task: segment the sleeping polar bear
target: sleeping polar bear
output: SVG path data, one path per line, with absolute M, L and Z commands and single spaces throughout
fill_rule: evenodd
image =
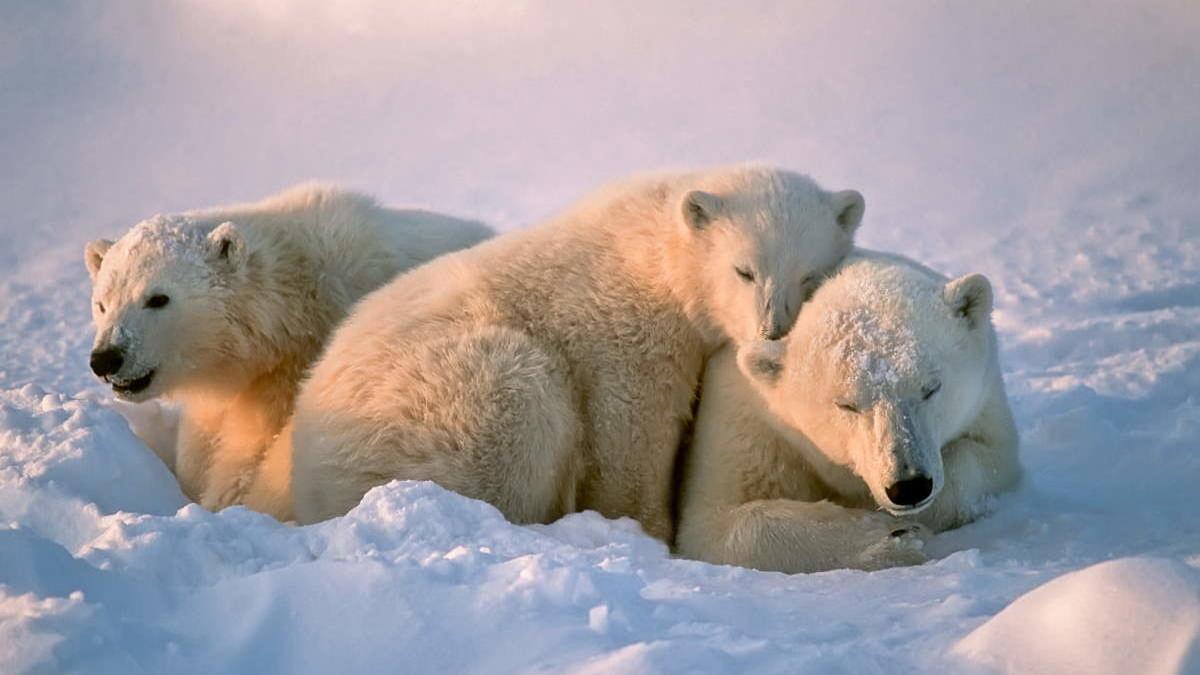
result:
M 918 523 L 936 531 L 964 524 L 983 512 L 990 497 L 1013 487 L 1020 480 L 1016 433 L 998 366 L 996 338 L 990 319 L 992 296 L 988 280 L 974 273 L 951 281 L 905 258 L 859 250 L 852 254 L 806 305 L 787 339 L 726 348 L 707 365 L 694 436 L 685 464 L 677 551 L 687 557 L 766 570 L 808 572 L 843 567 L 874 569 L 923 561 Z

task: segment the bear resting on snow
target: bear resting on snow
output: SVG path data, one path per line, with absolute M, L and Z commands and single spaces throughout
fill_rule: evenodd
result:
M 118 241 L 96 240 L 87 245 L 84 258 L 93 284 L 92 311 L 96 332 L 90 367 L 124 400 L 140 402 L 163 395 L 181 403 L 181 417 L 174 452 L 174 469 L 184 492 L 209 510 L 240 503 L 283 520 L 291 519 L 289 444 L 276 441 L 290 416 L 299 380 L 353 303 L 400 272 L 447 252 L 471 246 L 493 234 L 484 225 L 424 211 L 385 209 L 366 196 L 317 185 L 298 186 L 258 203 L 157 216 L 136 225 Z
M 547 522 L 574 510 L 593 509 L 609 517 L 634 516 L 652 536 L 670 540 L 673 463 L 685 424 L 689 421 L 705 359 L 728 339 L 781 338 L 820 277 L 844 258 L 863 213 L 863 198 L 855 191 L 826 192 L 805 176 L 770 168 L 738 167 L 638 179 L 603 190 L 548 222 L 439 259 L 407 273 L 364 299 L 336 332 L 298 395 L 294 424 L 294 489 L 297 520 L 305 524 L 344 514 L 370 489 L 394 479 L 424 479 L 492 504 L 514 523 Z
M 693 439 L 685 466 L 677 549 L 684 556 L 720 563 L 787 572 L 811 572 L 845 567 L 871 569 L 923 562 L 921 525 L 940 532 L 977 518 L 994 495 L 1011 488 L 1020 480 L 1016 433 L 998 366 L 996 339 L 990 317 L 993 296 L 987 279 L 974 273 L 951 281 L 899 256 L 857 251 L 817 290 L 785 340 L 727 347 L 707 366 Z

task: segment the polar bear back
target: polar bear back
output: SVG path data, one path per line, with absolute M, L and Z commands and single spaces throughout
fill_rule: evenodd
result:
M 297 399 L 295 443 L 297 515 L 305 522 L 337 515 L 357 502 L 366 488 L 392 478 L 431 479 L 471 496 L 488 500 L 518 521 L 541 520 L 566 508 L 590 508 L 610 516 L 634 516 L 653 535 L 670 538 L 671 483 L 676 450 L 692 406 L 704 358 L 730 337 L 759 334 L 767 314 L 774 329 L 790 327 L 787 317 L 799 304 L 798 295 L 771 290 L 825 272 L 844 257 L 861 214 L 861 194 L 825 192 L 808 177 L 768 167 L 730 167 L 711 171 L 639 177 L 603 188 L 550 220 L 433 261 L 407 273 L 362 301 L 339 329 Z M 551 425 L 536 415 L 515 419 L 511 406 L 501 406 L 517 390 L 569 413 Z M 558 503 L 527 509 L 517 494 L 529 491 L 529 480 L 538 480 L 538 493 L 557 495 Z M 449 381 L 467 360 L 474 374 Z M 768 312 L 770 292 L 779 300 Z

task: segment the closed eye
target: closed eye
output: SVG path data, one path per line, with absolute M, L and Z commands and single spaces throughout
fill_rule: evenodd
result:
M 744 281 L 752 283 L 755 281 L 755 276 L 753 272 L 748 269 L 741 267 L 735 267 L 735 270 L 739 277 L 741 277 Z
M 942 384 L 939 382 L 926 389 L 922 394 L 922 400 L 928 401 L 936 394 L 941 390 Z
M 837 402 L 836 404 L 838 408 L 844 411 L 849 412 L 854 414 L 858 414 L 861 412 L 859 408 L 851 403 L 845 402 Z
M 145 308 L 156 309 L 164 307 L 170 302 L 170 298 L 168 296 L 161 294 L 154 294 L 145 303 Z

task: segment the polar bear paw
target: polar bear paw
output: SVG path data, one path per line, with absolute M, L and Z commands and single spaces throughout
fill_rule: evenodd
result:
M 897 522 L 891 524 L 886 533 L 867 546 L 858 557 L 857 567 L 870 571 L 902 566 L 922 565 L 928 558 L 924 551 L 924 547 L 931 534 L 928 529 L 918 523 Z

